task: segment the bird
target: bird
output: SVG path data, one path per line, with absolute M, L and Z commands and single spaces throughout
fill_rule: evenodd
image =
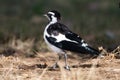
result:
M 48 21 L 48 23 L 44 30 L 44 39 L 47 45 L 57 54 L 58 54 L 59 59 L 58 57 L 58 59 L 52 67 L 54 70 L 57 66 L 58 61 L 63 57 L 61 56 L 64 56 L 65 64 L 64 68 L 68 70 L 70 70 L 70 66 L 67 63 L 67 51 L 69 51 L 79 53 L 87 53 L 93 55 L 98 55 L 100 54 L 99 50 L 95 49 L 90 46 L 77 34 L 72 31 L 65 25 L 61 23 L 60 22 L 61 18 L 61 14 L 56 10 L 52 10 L 43 15 L 47 17 Z

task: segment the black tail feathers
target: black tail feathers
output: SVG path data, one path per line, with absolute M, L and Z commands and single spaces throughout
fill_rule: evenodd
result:
M 86 46 L 85 48 L 87 53 L 89 53 L 89 54 L 98 56 L 100 54 L 99 50 L 93 48 L 89 46 Z

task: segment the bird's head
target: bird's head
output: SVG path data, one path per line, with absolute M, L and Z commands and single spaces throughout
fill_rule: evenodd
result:
M 60 20 L 61 18 L 61 16 L 59 12 L 55 10 L 51 10 L 53 11 L 49 11 L 49 12 L 43 16 L 45 16 L 50 20 L 48 21 L 55 22 L 56 22 Z

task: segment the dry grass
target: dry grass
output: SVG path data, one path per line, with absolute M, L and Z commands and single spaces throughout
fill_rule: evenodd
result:
M 34 39 L 22 41 L 14 39 L 7 44 L 8 47 L 10 47 L 15 50 L 15 55 L 17 56 L 11 55 L 13 56 L 5 56 L 1 55 L 0 58 L 0 80 L 119 80 L 120 76 L 120 59 L 118 59 L 120 56 L 120 46 L 118 46 L 115 50 L 111 52 L 107 52 L 106 50 L 101 47 L 99 49 L 102 51 L 100 52 L 106 56 L 103 58 L 89 59 L 84 60 L 79 56 L 78 56 L 71 54 L 68 53 L 68 61 L 71 68 L 71 71 L 68 71 L 63 68 L 64 64 L 64 61 L 62 60 L 58 62 L 59 67 L 54 70 L 53 70 L 49 67 L 52 66 L 58 56 L 56 54 L 49 52 L 37 52 L 35 57 L 31 58 L 32 57 L 20 57 L 20 55 L 16 55 L 17 54 L 21 54 L 30 53 L 34 45 Z M 7 51 L 7 53 L 10 53 L 12 51 Z M 6 49 L 4 53 L 5 53 L 7 49 Z M 2 52 L 1 50 L 0 52 Z
M 68 71 L 63 68 L 64 64 L 64 61 L 60 61 L 59 64 L 58 62 L 59 66 L 60 67 L 55 70 L 51 70 L 50 67 L 55 61 L 57 57 L 55 54 L 51 53 L 41 53 L 41 52 L 36 54 L 39 54 L 34 58 L 25 58 L 10 56 L 9 57 L 1 56 L 0 63 L 0 80 L 119 80 L 120 70 L 119 65 L 120 67 L 120 60 L 115 58 L 108 58 L 108 54 L 105 58 L 100 59 L 100 58 L 95 59 L 91 59 L 86 61 L 82 63 L 82 61 L 78 58 L 80 57 L 73 57 L 68 59 L 69 65 L 70 63 L 71 71 Z M 119 51 L 118 49 L 115 50 Z M 71 55 L 72 54 L 68 55 L 71 56 Z

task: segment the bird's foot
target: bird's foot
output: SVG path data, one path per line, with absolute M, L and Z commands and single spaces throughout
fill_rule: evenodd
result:
M 99 58 L 104 58 L 105 57 L 102 53 L 101 55 L 100 53 Z
M 65 69 L 70 71 L 70 67 L 68 66 L 63 67 L 65 68 Z
M 59 67 L 57 63 L 55 63 L 52 67 L 52 69 L 57 69 L 55 68 Z

